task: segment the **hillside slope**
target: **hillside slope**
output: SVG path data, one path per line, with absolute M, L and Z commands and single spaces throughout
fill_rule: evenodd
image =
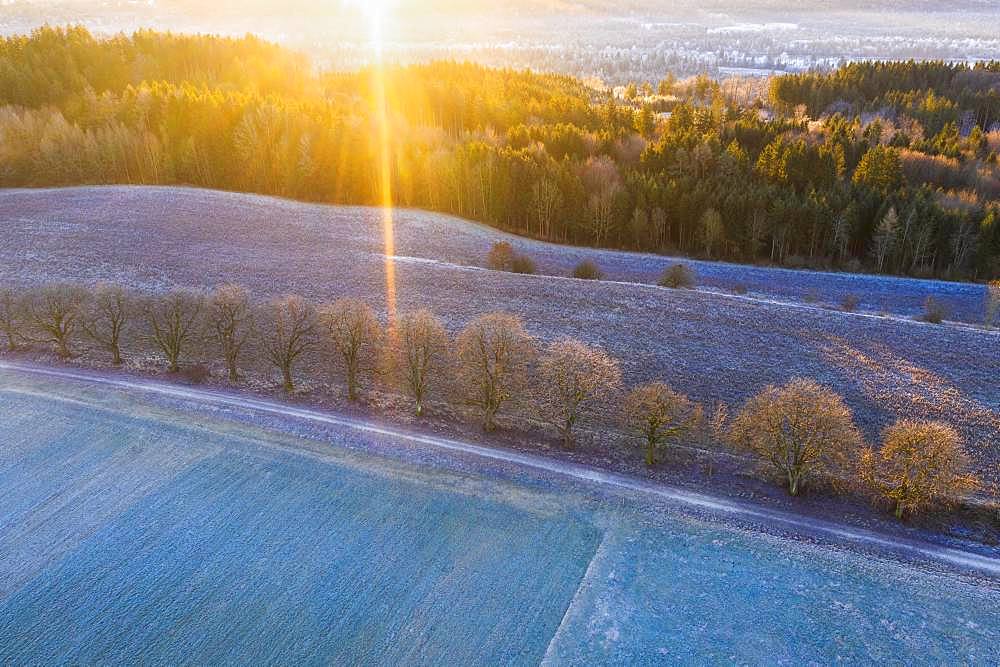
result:
M 455 330 L 475 315 L 501 308 L 522 314 L 531 331 L 546 339 L 573 336 L 602 345 L 624 361 L 629 381 L 664 379 L 700 401 L 737 403 L 768 383 L 780 383 L 797 376 L 813 377 L 843 393 L 870 436 L 899 416 L 939 417 L 960 426 L 982 468 L 996 459 L 1000 443 L 1000 357 L 996 334 L 958 326 L 935 326 L 898 318 L 883 318 L 706 291 L 673 291 L 627 281 L 652 281 L 671 260 L 647 255 L 565 248 L 510 237 L 511 242 L 535 258 L 542 273 L 566 275 L 580 258 L 595 258 L 614 282 L 584 282 L 560 277 L 511 275 L 478 269 L 498 232 L 442 215 L 401 210 L 396 219 L 396 284 L 400 310 L 431 307 Z M 173 285 L 207 286 L 236 280 L 265 295 L 294 291 L 318 300 L 353 294 L 385 308 L 385 280 L 380 211 L 312 205 L 262 197 L 189 189 L 116 187 L 0 192 L 0 220 L 7 240 L 0 249 L 0 281 L 25 285 L 61 278 L 88 281 L 117 280 L 145 290 L 161 290 Z M 841 292 L 857 292 L 868 308 L 878 308 L 878 297 L 907 314 L 929 294 L 971 308 L 981 297 L 981 286 L 798 272 L 695 263 L 702 282 L 722 288 L 740 281 L 763 297 L 794 297 L 815 289 L 823 300 L 835 302 Z

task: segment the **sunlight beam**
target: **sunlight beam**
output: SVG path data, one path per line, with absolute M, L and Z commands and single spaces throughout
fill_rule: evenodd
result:
M 372 82 L 372 116 L 375 121 L 378 143 L 378 186 L 382 220 L 385 269 L 387 323 L 390 332 L 394 329 L 397 317 L 397 301 L 395 255 L 394 198 L 392 184 L 392 138 L 389 126 L 388 100 L 383 49 L 383 30 L 389 9 L 394 4 L 393 0 L 351 0 L 351 4 L 364 14 L 369 24 L 369 36 L 373 57 L 371 70 Z

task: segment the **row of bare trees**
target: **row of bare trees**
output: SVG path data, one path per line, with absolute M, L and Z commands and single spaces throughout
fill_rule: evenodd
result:
M 62 360 L 74 356 L 86 341 L 115 365 L 123 364 L 125 347 L 156 353 L 171 373 L 213 357 L 231 383 L 238 383 L 249 369 L 264 366 L 280 376 L 284 391 L 294 393 L 301 366 L 323 364 L 339 374 L 350 400 L 357 400 L 368 385 L 405 393 L 420 416 L 429 402 L 464 404 L 476 413 L 486 431 L 496 430 L 499 416 L 515 407 L 550 426 L 566 449 L 574 446 L 584 423 L 605 427 L 614 420 L 641 447 L 646 465 L 658 464 L 664 450 L 706 435 L 763 464 L 795 495 L 810 486 L 822 485 L 837 490 L 865 490 L 894 505 L 898 517 L 946 505 L 977 488 L 959 433 L 945 423 L 901 421 L 885 430 L 879 449 L 868 447 L 840 395 L 810 380 L 795 380 L 781 387 L 769 386 L 750 398 L 731 419 L 723 406 L 708 419 L 699 404 L 660 381 L 626 389 L 619 361 L 598 347 L 573 339 L 560 339 L 541 348 L 516 315 L 501 312 L 483 315 L 468 323 L 452 340 L 441 320 L 426 309 L 404 314 L 388 330 L 365 301 L 349 298 L 318 306 L 295 294 L 258 303 L 239 285 L 223 285 L 208 294 L 180 289 L 157 296 L 137 296 L 117 285 L 102 284 L 90 289 L 68 284 L 55 284 L 25 291 L 0 288 L 0 330 L 8 350 L 30 345 L 48 345 Z

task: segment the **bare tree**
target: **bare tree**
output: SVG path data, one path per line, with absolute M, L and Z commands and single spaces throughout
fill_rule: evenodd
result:
M 730 438 L 735 446 L 750 452 L 767 461 L 785 478 L 791 495 L 797 495 L 806 483 L 816 478 L 823 478 L 834 484 L 841 483 L 854 473 L 861 450 L 862 438 L 854 423 L 851 411 L 838 394 L 810 380 L 796 379 L 782 387 L 769 386 L 747 401 L 731 425 Z
M 622 416 L 625 427 L 636 435 L 644 448 L 646 465 L 651 466 L 657 462 L 659 450 L 671 441 L 675 441 L 696 428 L 702 422 L 703 414 L 701 407 L 686 396 L 674 391 L 663 382 L 654 382 L 634 388 L 627 396 L 623 407 Z
M 536 388 L 536 400 L 541 416 L 558 430 L 565 448 L 570 448 L 575 444 L 574 430 L 580 420 L 595 408 L 606 403 L 621 390 L 622 375 L 619 363 L 600 348 L 589 346 L 577 340 L 564 339 L 551 344 L 542 356 L 538 368 L 538 384 Z
M 496 427 L 496 416 L 503 406 L 516 397 L 524 390 L 527 379 L 527 369 L 535 350 L 533 339 L 527 334 L 519 317 L 505 313 L 493 313 L 479 317 L 468 325 L 460 334 L 456 342 L 458 361 L 458 379 L 467 401 L 481 411 L 484 429 L 492 432 Z
M 212 337 L 218 345 L 226 364 L 229 381 L 235 384 L 239 379 L 239 358 L 251 334 L 253 327 L 253 311 L 247 290 L 240 285 L 226 284 L 216 288 L 209 298 L 208 317 Z
M 543 178 L 532 185 L 532 195 L 530 204 L 532 216 L 537 224 L 537 233 L 541 238 L 552 238 L 552 226 L 563 203 L 563 197 L 558 185 L 548 178 Z
M 382 328 L 371 307 L 360 299 L 344 298 L 323 309 L 320 315 L 320 319 L 342 363 L 347 383 L 349 400 L 357 400 L 361 373 L 373 368 L 377 358 L 378 347 L 382 336 Z
M 718 211 L 713 208 L 708 208 L 702 215 L 699 221 L 699 230 L 701 239 L 704 246 L 706 257 L 712 258 L 712 250 L 716 248 L 725 238 L 725 227 L 721 216 Z
M 24 311 L 24 301 L 23 296 L 12 288 L 0 288 L 0 331 L 6 339 L 6 347 L 8 352 L 13 352 L 18 349 L 19 341 L 24 340 L 25 336 L 26 317 Z
M 53 284 L 29 292 L 26 301 L 26 312 L 29 326 L 38 337 L 39 341 L 54 346 L 59 357 L 65 359 L 72 356 L 71 344 L 79 328 L 88 294 L 85 289 L 71 284 Z
M 132 299 L 122 287 L 102 282 L 94 288 L 92 298 L 81 322 L 84 333 L 102 348 L 111 354 L 113 363 L 117 366 L 122 364 L 121 341 L 123 333 L 132 315 Z
M 163 295 L 145 299 L 142 310 L 147 326 L 147 338 L 164 356 L 168 364 L 168 372 L 175 373 L 179 371 L 181 358 L 200 337 L 205 298 L 200 292 L 178 289 Z
M 962 495 L 977 488 L 978 482 L 970 473 L 971 463 L 962 445 L 961 437 L 953 427 L 941 422 L 924 422 L 901 420 L 884 430 L 882 447 L 878 453 L 867 452 L 864 458 L 868 477 L 877 493 L 894 504 L 896 517 L 900 519 L 907 515 L 952 503 Z
M 295 364 L 304 355 L 316 349 L 318 342 L 318 322 L 315 308 L 299 295 L 289 295 L 270 301 L 263 309 L 261 317 L 261 347 L 267 360 L 282 372 L 284 390 L 288 393 L 294 392 L 293 372 Z
M 441 322 L 428 310 L 421 310 L 401 316 L 391 337 L 391 353 L 393 366 L 401 383 L 415 401 L 417 416 L 422 414 L 426 395 L 436 380 L 444 373 L 449 353 L 449 338 Z

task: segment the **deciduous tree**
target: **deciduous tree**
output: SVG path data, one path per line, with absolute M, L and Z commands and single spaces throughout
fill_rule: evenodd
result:
M 571 449 L 575 441 L 575 429 L 579 421 L 594 409 L 612 399 L 621 389 L 622 375 L 618 361 L 599 348 L 571 339 L 563 339 L 551 344 L 542 356 L 538 366 L 536 400 L 541 416 L 558 430 L 564 446 Z
M 393 367 L 401 384 L 414 400 L 417 415 L 421 415 L 428 392 L 445 372 L 449 354 L 449 338 L 441 322 L 428 310 L 420 310 L 415 312 L 404 314 L 399 320 L 390 338 Z
M 327 335 L 335 350 L 336 354 L 343 366 L 350 401 L 357 400 L 359 391 L 361 374 L 374 368 L 382 335 L 382 327 L 370 306 L 361 300 L 352 298 L 344 298 L 323 309 L 320 314 L 320 319 Z
M 519 317 L 506 313 L 499 312 L 482 316 L 470 323 L 460 334 L 456 342 L 458 361 L 458 380 L 467 401 L 481 412 L 484 430 L 495 431 L 497 414 L 504 406 L 523 392 L 526 384 L 528 366 L 535 352 L 534 340 L 526 332 Z
M 636 436 L 645 453 L 645 464 L 650 467 L 657 462 L 660 450 L 669 443 L 675 442 L 698 426 L 703 417 L 701 407 L 684 395 L 674 391 L 663 382 L 654 382 L 633 388 L 625 398 L 622 414 L 624 426 Z
M 270 301 L 262 308 L 260 316 L 260 338 L 261 348 L 266 359 L 282 373 L 284 391 L 288 393 L 294 392 L 294 367 L 303 356 L 315 350 L 319 339 L 319 326 L 315 308 L 299 295 L 287 295 Z
M 112 355 L 112 363 L 117 366 L 122 365 L 121 339 L 132 316 L 133 306 L 132 297 L 121 286 L 105 283 L 101 283 L 94 288 L 92 297 L 81 322 L 83 329 L 87 336 Z
M 213 339 L 219 347 L 226 365 L 229 381 L 233 384 L 239 380 L 239 358 L 251 334 L 254 325 L 253 310 L 248 292 L 241 285 L 227 284 L 215 288 L 209 299 L 207 318 Z
M 146 299 L 143 306 L 143 312 L 147 327 L 147 338 L 164 356 L 168 364 L 169 373 L 179 372 L 181 359 L 202 336 L 202 319 L 206 297 L 199 292 L 177 289 L 163 295 Z
M 26 302 L 26 312 L 29 326 L 41 342 L 53 345 L 59 358 L 66 359 L 72 356 L 72 342 L 78 331 L 88 295 L 87 291 L 75 285 L 61 283 L 46 286 L 29 292 Z
M 735 447 L 749 452 L 770 463 L 774 470 L 786 480 L 789 493 L 796 496 L 808 482 L 821 479 L 840 485 L 852 477 L 860 452 L 862 438 L 854 423 L 852 413 L 839 395 L 811 380 L 796 379 L 781 387 L 769 386 L 747 401 L 731 426 L 730 437 Z
M 6 340 L 6 348 L 9 353 L 17 350 L 19 343 L 25 336 L 25 320 L 23 296 L 12 288 L 5 287 L 0 289 L 0 331 Z
M 952 426 L 941 422 L 901 420 L 886 429 L 883 434 L 881 449 L 876 453 L 866 452 L 865 463 L 876 491 L 894 504 L 896 517 L 900 518 L 949 504 L 977 487 L 977 480 L 970 473 L 970 460 L 963 447 L 960 435 Z

